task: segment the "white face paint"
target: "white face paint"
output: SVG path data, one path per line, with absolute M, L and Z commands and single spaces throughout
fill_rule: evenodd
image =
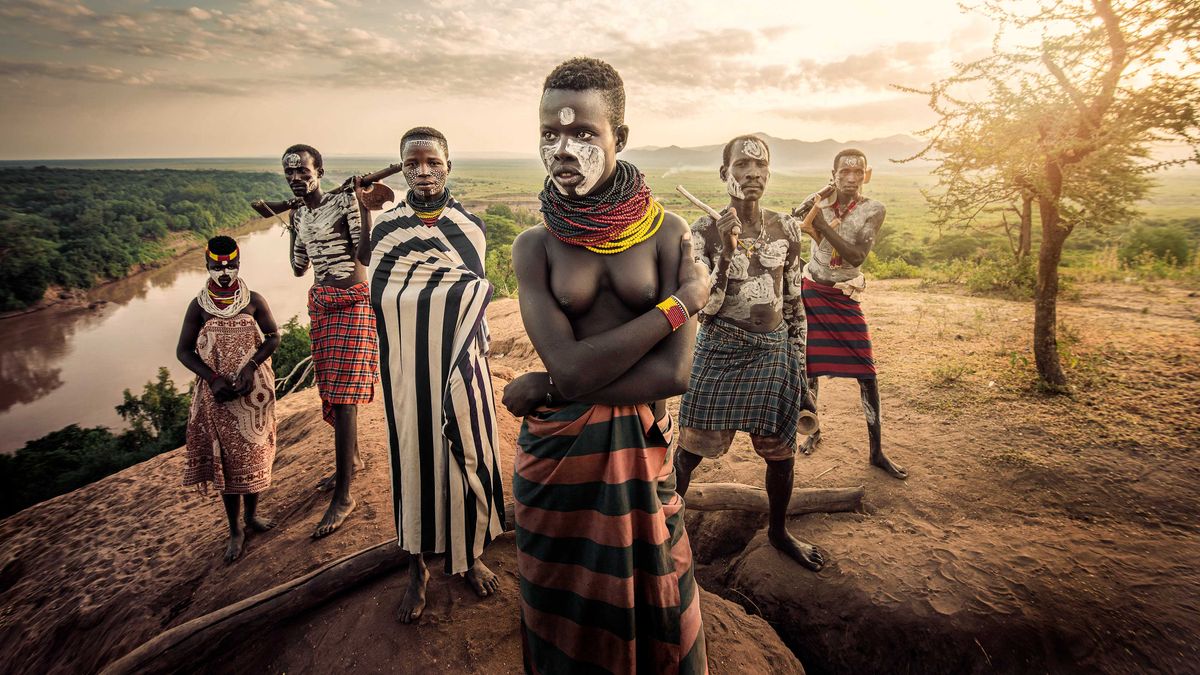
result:
M 726 171 L 727 178 L 726 181 L 727 193 L 732 197 L 740 200 L 745 199 L 744 191 L 735 179 L 732 170 L 728 169 Z
M 284 168 L 301 168 L 303 165 L 303 160 L 300 154 L 294 153 L 288 153 L 283 159 Z
M 768 154 L 765 146 L 755 139 L 747 139 L 743 141 L 743 150 L 744 154 L 751 158 L 758 160 L 768 160 Z
M 230 287 L 237 280 L 239 269 L 237 268 L 225 268 L 216 270 L 210 269 L 208 271 L 212 280 L 219 285 L 223 287 Z M 229 283 L 221 284 L 220 277 L 226 274 L 229 278 Z
M 559 112 L 559 119 L 561 124 L 565 126 L 571 124 L 575 118 L 575 111 L 570 107 L 563 107 Z
M 430 149 L 440 148 L 440 144 L 436 141 L 428 139 L 410 139 L 405 142 L 401 155 L 402 157 L 408 147 L 412 146 Z
M 604 172 L 606 157 L 603 149 L 597 146 L 572 139 L 566 139 L 566 146 L 562 152 L 565 156 L 574 158 L 577 162 L 583 179 L 575 188 L 575 195 L 582 196 L 590 193 L 593 188 L 598 184 Z M 545 168 L 549 172 L 556 156 L 559 152 L 559 144 L 547 144 L 541 146 L 541 153 Z M 551 179 L 560 193 L 568 194 L 567 189 L 558 183 L 558 178 L 551 173 Z

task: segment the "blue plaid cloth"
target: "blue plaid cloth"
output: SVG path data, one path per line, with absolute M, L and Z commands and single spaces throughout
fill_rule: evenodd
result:
M 750 332 L 715 317 L 700 327 L 688 389 L 683 397 L 680 408 L 680 425 L 694 429 L 713 430 L 738 430 L 760 435 L 794 438 L 805 392 L 802 361 L 789 341 L 786 325 L 768 333 Z

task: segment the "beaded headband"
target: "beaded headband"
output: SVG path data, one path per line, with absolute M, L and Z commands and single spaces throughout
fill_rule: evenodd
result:
M 221 263 L 223 266 L 227 266 L 231 262 L 235 260 L 238 256 L 238 249 L 235 248 L 232 252 L 226 255 L 219 255 L 206 248 L 206 254 L 209 259 L 215 262 Z

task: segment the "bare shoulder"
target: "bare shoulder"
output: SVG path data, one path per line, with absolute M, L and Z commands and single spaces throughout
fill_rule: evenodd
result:
M 538 261 L 544 261 L 546 257 L 546 247 L 547 239 L 551 234 L 543 227 L 531 227 L 518 234 L 514 240 L 511 249 L 514 269 L 519 275 L 521 270 Z
M 267 309 L 269 306 L 264 296 L 256 291 L 250 291 L 250 303 L 256 307 Z
M 885 205 L 881 202 L 873 199 L 867 198 L 862 206 L 868 219 L 877 219 L 880 224 L 887 213 Z
M 687 221 L 677 214 L 665 210 L 663 223 L 660 227 L 659 235 L 668 240 L 678 241 L 682 237 L 684 232 L 692 230 Z

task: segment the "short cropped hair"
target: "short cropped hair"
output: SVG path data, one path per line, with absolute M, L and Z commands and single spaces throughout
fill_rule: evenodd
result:
M 867 161 L 867 157 L 863 151 L 853 148 L 846 148 L 836 154 L 833 161 L 833 170 L 836 171 L 840 159 L 847 156 L 859 156 L 863 158 L 865 164 Z
M 733 148 L 736 143 L 740 141 L 748 141 L 753 140 L 759 143 L 766 149 L 768 162 L 770 158 L 770 149 L 765 140 L 754 135 L 741 135 L 732 139 L 724 146 L 723 153 L 723 166 L 729 167 Z
M 296 153 L 308 153 L 313 159 L 314 169 L 323 169 L 323 161 L 321 153 L 311 146 L 304 144 L 296 144 L 287 148 L 281 157 L 281 160 L 289 154 Z
M 436 141 L 441 147 L 447 158 L 449 158 L 448 142 L 445 136 L 439 131 L 431 127 L 425 126 L 420 126 L 408 130 L 402 137 L 400 143 L 401 155 L 407 141 L 413 139 L 422 139 Z
M 576 91 L 597 90 L 601 92 L 609 108 L 609 119 L 614 129 L 624 124 L 625 96 L 623 81 L 617 71 L 606 62 L 590 57 L 576 57 L 559 64 L 545 79 L 543 90 L 558 89 Z
M 216 255 L 228 255 L 234 252 L 238 247 L 236 240 L 228 236 L 218 235 L 208 240 L 207 247 L 208 251 Z

